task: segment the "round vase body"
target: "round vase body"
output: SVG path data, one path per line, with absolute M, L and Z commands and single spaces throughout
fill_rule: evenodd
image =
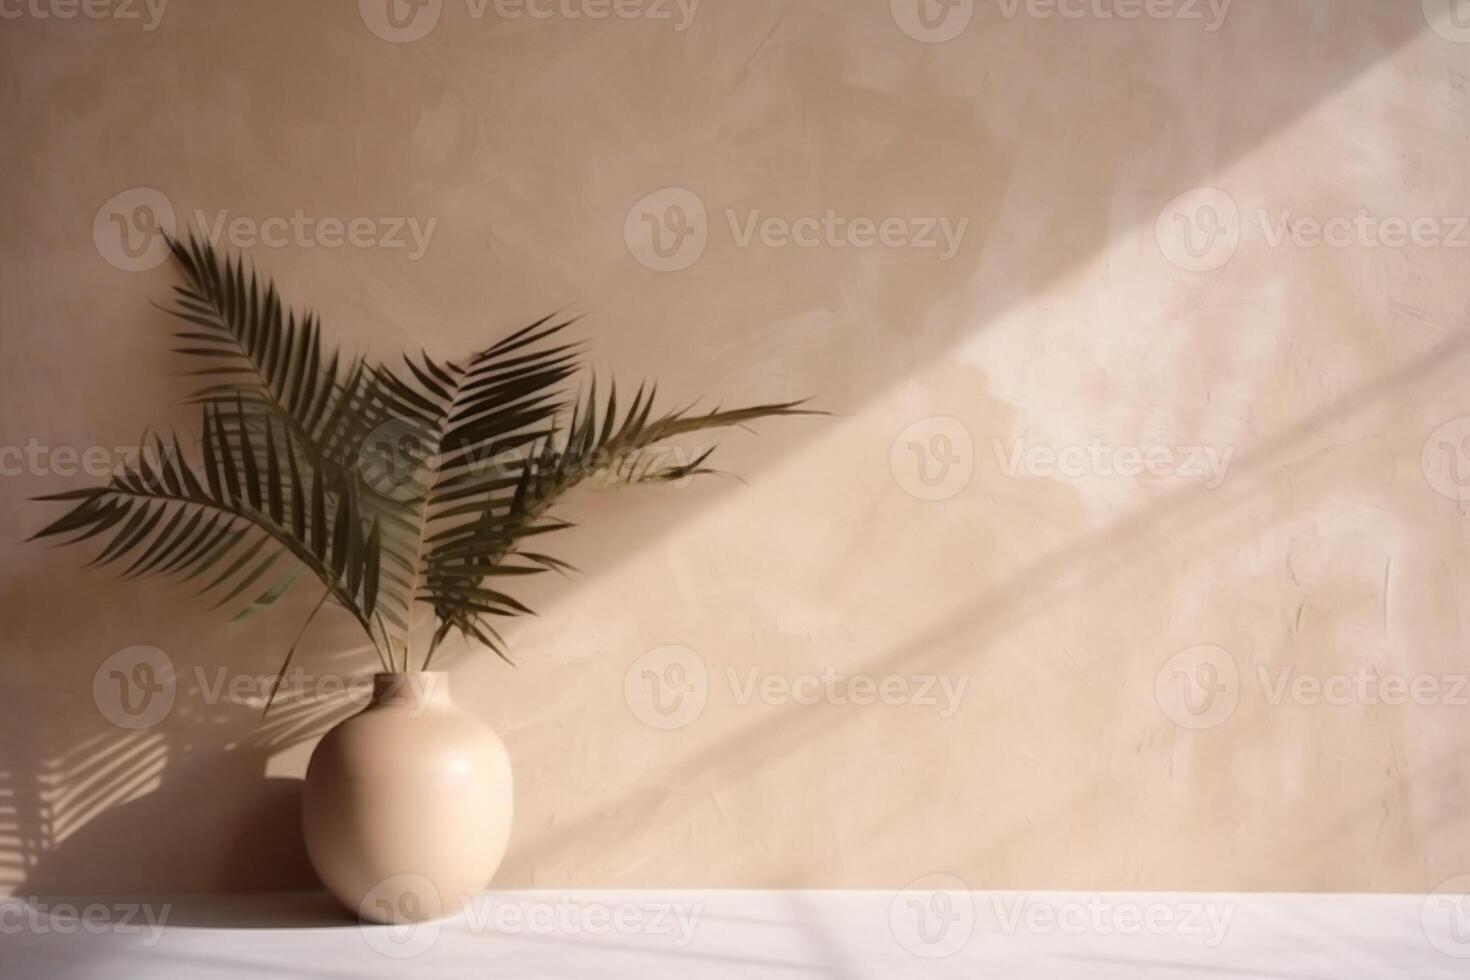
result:
M 325 735 L 312 754 L 304 786 L 303 823 L 307 852 L 325 887 L 350 910 L 366 921 L 393 923 L 421 921 L 459 912 L 464 901 L 484 890 L 501 861 L 509 838 L 513 806 L 512 773 L 506 748 L 493 731 L 453 704 L 445 672 L 376 675 L 372 701 L 362 712 L 340 723 Z

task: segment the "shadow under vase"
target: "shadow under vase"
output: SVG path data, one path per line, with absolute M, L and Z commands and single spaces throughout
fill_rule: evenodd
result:
M 193 749 L 180 758 L 168 758 L 154 788 L 141 787 L 123 803 L 105 807 L 72 831 L 30 849 L 36 859 L 26 871 L 21 891 L 32 895 L 149 893 L 241 893 L 320 889 L 307 855 L 301 829 L 302 779 L 265 775 L 271 750 L 236 747 L 217 751 Z M 56 795 L 58 804 L 66 800 L 67 788 L 63 780 Z

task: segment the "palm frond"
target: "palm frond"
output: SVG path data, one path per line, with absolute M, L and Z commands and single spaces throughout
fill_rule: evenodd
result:
M 105 485 L 37 498 L 70 503 L 71 509 L 32 536 L 37 539 L 68 535 L 67 544 L 98 538 L 107 542 L 91 564 L 104 565 L 132 557 L 123 577 L 172 574 L 184 581 L 202 582 L 197 594 L 216 593 L 217 607 L 256 592 L 237 618 L 252 615 L 281 599 L 305 568 L 324 584 L 338 604 L 349 610 L 372 638 L 374 617 L 395 615 L 377 603 L 382 573 L 377 545 L 378 525 L 362 517 L 352 482 L 339 477 L 330 485 L 325 466 L 304 475 L 297 461 L 300 450 L 288 428 L 267 418 L 262 445 L 242 421 L 242 405 L 205 405 L 199 463 L 192 464 L 176 436 L 168 443 L 155 436 L 152 453 L 142 452 Z
M 710 447 L 689 460 L 672 462 L 649 451 L 670 438 L 693 432 L 737 426 L 770 417 L 827 414 L 802 407 L 804 400 L 698 412 L 689 407 L 653 416 L 656 388 L 641 385 L 620 416 L 615 384 L 603 405 L 598 399 L 595 378 L 585 399 L 575 403 L 568 423 L 534 442 L 509 496 L 497 492 L 481 507 L 475 520 L 452 526 L 431 539 L 429 577 L 421 597 L 434 605 L 440 619 L 428 656 L 453 628 L 488 645 L 504 658 L 504 643 L 482 617 L 523 615 L 532 611 L 499 589 L 487 588 L 485 579 L 571 568 L 547 555 L 521 549 L 528 539 L 573 526 L 549 516 L 554 504 L 584 480 L 599 476 L 623 483 L 670 482 L 713 471 L 703 466 L 715 449 Z
M 378 368 L 376 381 L 387 408 L 404 428 L 396 450 L 405 456 L 396 467 L 410 473 L 405 501 L 410 513 L 408 536 L 395 536 L 390 549 L 407 557 L 407 589 L 402 601 L 430 603 L 441 618 L 458 613 L 474 635 L 493 641 L 493 632 L 473 629 L 479 615 L 516 607 L 513 599 L 478 584 L 458 589 L 445 570 L 454 546 L 467 547 L 465 527 L 498 496 L 508 496 L 518 483 L 530 447 L 550 435 L 551 424 L 562 405 L 561 384 L 578 370 L 582 345 L 558 341 L 571 320 L 544 317 L 461 362 L 438 361 L 423 353 L 417 360 L 406 357 L 407 378 Z
M 185 324 L 176 334 L 176 351 L 198 361 L 200 366 L 186 373 L 203 381 L 189 400 L 203 404 L 243 403 L 246 420 L 263 410 L 289 423 L 295 442 L 315 448 L 325 458 L 350 459 L 359 437 L 384 420 L 363 411 L 375 403 L 370 388 L 373 374 L 361 358 L 346 358 L 334 347 L 324 347 L 319 316 L 309 310 L 299 314 L 287 308 L 272 281 L 262 278 L 240 258 L 220 254 L 211 243 L 192 235 L 187 243 L 170 237 L 168 245 L 185 281 L 175 288 L 174 305 L 165 309 Z
M 745 426 L 762 418 L 828 414 L 803 407 L 804 400 L 696 412 L 692 406 L 653 416 L 657 388 L 641 385 L 620 417 L 615 383 L 610 389 L 605 405 L 599 402 L 595 378 L 585 399 L 578 402 L 567 425 L 538 446 L 518 488 L 511 514 L 537 518 L 560 496 L 584 480 L 596 477 L 616 483 L 671 482 L 714 471 L 703 466 L 717 447 L 707 447 L 691 459 L 670 462 L 664 444 L 678 436 L 701 431 Z
M 192 234 L 187 242 L 170 237 L 170 249 L 183 278 L 167 311 L 184 323 L 175 349 L 201 365 L 186 373 L 204 382 L 187 400 L 220 410 L 215 416 L 230 429 L 229 436 L 254 435 L 253 448 L 263 451 L 266 437 L 277 425 L 289 435 L 298 468 L 323 470 L 330 486 L 341 480 L 355 481 L 355 500 L 365 518 L 377 521 L 393 541 L 411 532 L 412 524 L 395 495 L 382 493 L 380 482 L 370 479 L 368 441 L 398 423 L 380 385 L 381 371 L 362 357 L 345 358 L 335 346 L 323 343 L 320 318 L 310 310 L 298 313 L 288 308 L 273 282 L 236 257 L 221 253 L 210 243 Z M 383 555 L 385 579 L 401 582 L 409 570 L 403 552 L 388 548 Z M 407 610 L 401 604 L 388 612 L 400 617 Z

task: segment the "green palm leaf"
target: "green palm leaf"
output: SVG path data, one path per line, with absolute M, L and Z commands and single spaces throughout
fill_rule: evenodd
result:
M 339 477 L 333 486 L 324 485 L 326 468 L 315 468 L 309 491 L 293 462 L 301 450 L 285 427 L 268 417 L 264 422 L 264 446 L 257 446 L 238 404 L 205 406 L 199 468 L 189 462 L 176 437 L 169 445 L 155 438 L 153 453 L 143 452 L 104 486 L 64 492 L 38 499 L 71 503 L 70 510 L 32 536 L 36 539 L 68 535 L 67 544 L 96 538 L 107 542 L 91 564 L 106 565 L 132 556 L 124 577 L 171 574 L 185 581 L 204 581 L 197 594 L 217 593 L 217 607 L 260 589 L 236 618 L 253 614 L 279 599 L 305 568 L 316 575 L 339 605 L 349 610 L 373 639 L 380 574 L 377 523 L 364 521 L 357 506 L 354 483 Z M 290 567 L 283 571 L 277 565 L 284 557 Z M 333 529 L 306 534 L 305 528 Z
M 249 447 L 258 458 L 237 460 L 242 469 L 275 465 L 285 468 L 294 480 L 312 469 L 321 469 L 329 486 L 346 479 L 355 482 L 353 500 L 363 516 L 403 535 L 412 528 L 398 501 L 380 494 L 361 472 L 365 440 L 394 420 L 378 387 L 379 372 L 363 358 L 344 358 L 334 346 L 323 344 L 320 318 L 309 310 L 299 314 L 287 308 L 274 284 L 239 259 L 223 255 L 206 241 L 192 234 L 187 243 L 171 237 L 168 244 L 184 281 L 175 288 L 174 305 L 166 310 L 184 323 L 175 350 L 202 364 L 186 373 L 204 380 L 188 401 L 217 409 L 214 423 L 229 430 L 218 435 Z M 388 548 L 382 554 L 381 580 L 391 583 L 406 581 L 407 562 L 402 553 Z M 402 623 L 408 609 L 400 590 L 386 592 L 383 613 L 388 620 Z M 282 460 L 268 444 L 278 430 L 289 438 L 290 451 Z M 271 486 L 284 487 L 282 480 L 271 479 Z
M 688 408 L 653 416 L 656 388 L 640 386 L 627 409 L 620 416 L 615 385 L 603 405 L 598 400 L 595 379 L 585 400 L 576 403 L 566 426 L 547 434 L 533 445 L 508 496 L 499 487 L 479 510 L 474 520 L 453 525 L 429 540 L 428 577 L 419 598 L 434 605 L 440 619 L 428 655 L 455 628 L 505 656 L 503 640 L 484 617 L 520 615 L 531 611 L 502 591 L 485 587 L 485 579 L 571 569 L 566 563 L 521 547 L 529 539 L 572 526 L 549 516 L 562 497 L 590 477 L 622 483 L 670 482 L 713 471 L 704 466 L 714 447 L 685 462 L 668 462 L 666 455 L 649 451 L 677 435 L 743 425 L 763 418 L 824 413 L 802 408 L 802 400 L 696 413 Z
M 261 279 L 239 259 L 220 255 L 210 243 L 193 236 L 186 242 L 168 239 L 172 254 L 184 277 L 167 311 L 186 325 L 174 335 L 181 345 L 174 350 L 199 361 L 201 366 L 187 373 L 206 382 L 189 399 L 202 404 L 242 403 L 247 411 L 241 417 L 253 421 L 258 412 L 268 412 L 288 424 L 296 443 L 314 448 L 322 458 L 348 462 L 357 449 L 357 439 L 383 420 L 363 411 L 374 403 L 371 390 L 372 373 L 361 358 L 345 359 L 335 347 L 324 349 L 319 316 L 309 311 L 298 314 L 286 307 L 273 283 Z
M 409 514 L 410 534 L 400 535 L 401 525 L 389 529 L 391 551 L 408 557 L 408 581 L 393 583 L 407 588 L 394 596 L 405 602 L 430 602 L 442 616 L 449 612 L 440 590 L 430 589 L 439 553 L 436 542 L 485 508 L 497 494 L 509 494 L 518 483 L 530 447 L 547 437 L 561 403 L 561 384 L 578 370 L 582 345 L 557 342 L 570 321 L 546 316 L 461 362 L 439 362 L 423 353 L 417 361 L 406 357 L 407 379 L 380 367 L 375 380 L 386 406 L 402 427 L 392 451 L 402 456 L 392 468 L 408 475 L 401 487 Z M 480 591 L 456 595 L 454 609 L 489 609 L 498 597 Z M 413 616 L 402 634 L 406 658 Z

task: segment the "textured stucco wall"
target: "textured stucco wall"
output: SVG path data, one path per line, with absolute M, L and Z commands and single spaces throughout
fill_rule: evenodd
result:
M 520 667 L 456 651 L 456 695 L 504 735 L 516 764 L 518 804 L 507 886 L 896 886 L 942 872 L 976 887 L 1423 890 L 1470 869 L 1470 713 L 1466 530 L 1470 279 L 1470 41 L 1441 3 L 1298 0 L 1129 4 L 961 2 L 821 0 L 397 4 L 268 0 L 88 6 L 1 3 L 0 442 L 8 449 L 0 503 L 5 709 L 0 714 L 0 862 L 11 890 L 238 889 L 304 881 L 291 792 L 324 717 L 300 703 L 261 726 L 255 709 L 208 693 L 221 678 L 268 673 L 315 596 L 305 589 L 277 613 L 232 627 L 167 582 L 126 583 L 24 540 L 48 512 L 25 498 L 66 486 L 67 448 L 128 446 L 180 390 L 159 314 L 172 274 L 129 252 L 155 215 L 285 242 L 249 253 L 350 348 L 384 355 L 420 345 L 447 356 L 570 302 L 609 373 L 659 379 L 671 405 L 708 393 L 730 401 L 812 394 L 836 416 L 730 435 L 720 454 L 737 481 L 578 497 L 558 552 L 585 572 L 527 590 L 544 616 L 510 627 Z M 139 644 L 163 650 L 179 673 L 172 711 L 152 728 L 120 730 L 98 709 L 93 678 L 108 656 Z M 307 665 L 320 675 L 372 669 L 350 624 L 315 625 Z M 325 246 L 320 218 L 359 219 L 359 245 Z

